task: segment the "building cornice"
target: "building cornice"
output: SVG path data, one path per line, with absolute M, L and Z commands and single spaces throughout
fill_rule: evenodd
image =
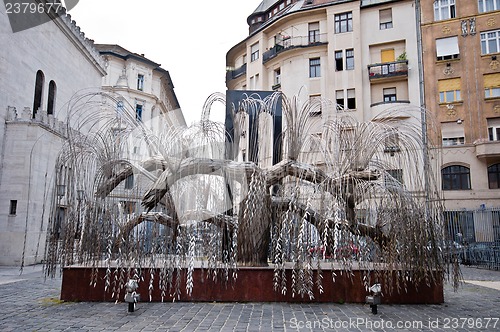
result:
M 98 51 L 94 46 L 94 41 L 85 37 L 85 34 L 81 30 L 79 26 L 77 26 L 75 21 L 71 19 L 71 15 L 66 13 L 66 9 L 62 8 L 56 13 L 52 11 L 48 13 L 54 23 L 68 38 L 87 59 L 100 73 L 102 76 L 106 75 L 106 71 L 103 59 Z

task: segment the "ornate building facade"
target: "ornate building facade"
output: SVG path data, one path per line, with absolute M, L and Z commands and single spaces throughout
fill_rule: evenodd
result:
M 76 114 L 98 117 L 103 103 L 97 96 L 102 91 L 115 96 L 117 109 L 128 104 L 136 113 L 137 121 L 146 122 L 153 130 L 160 130 L 165 127 L 185 124 L 168 71 L 146 58 L 113 45 L 95 45 L 93 41 L 88 39 L 67 13 L 62 8 L 57 19 L 54 12 L 50 12 L 46 23 L 14 33 L 9 24 L 9 19 L 4 10 L 0 11 L 0 84 L 2 88 L 0 94 L 0 205 L 0 265 L 34 264 L 44 259 L 45 244 L 50 215 L 53 208 L 50 203 L 52 196 L 57 195 L 57 218 L 66 218 L 64 205 L 82 198 L 70 199 L 71 179 L 64 179 L 67 169 L 55 170 L 58 154 L 64 144 L 70 136 L 84 134 L 86 129 Z M 63 186 L 54 187 L 56 175 Z M 73 108 L 83 106 L 78 113 Z M 172 116 L 157 116 L 171 112 Z

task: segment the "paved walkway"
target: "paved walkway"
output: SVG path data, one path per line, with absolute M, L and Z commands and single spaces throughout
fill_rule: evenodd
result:
M 457 292 L 453 292 L 450 285 L 445 285 L 445 305 L 379 305 L 377 315 L 371 314 L 369 305 L 357 304 L 300 304 L 278 303 L 139 303 L 135 312 L 129 314 L 125 303 L 63 303 L 58 300 L 61 282 L 59 278 L 44 280 L 40 265 L 26 268 L 21 276 L 17 268 L 0 268 L 0 331 L 500 331 L 500 291 L 497 286 L 500 281 L 500 271 L 492 271 L 467 267 L 463 267 L 462 272 L 465 281 Z

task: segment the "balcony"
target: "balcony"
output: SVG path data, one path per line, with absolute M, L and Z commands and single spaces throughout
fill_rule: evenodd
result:
M 311 38 L 308 36 L 288 37 L 284 37 L 282 41 L 281 41 L 275 45 L 269 50 L 263 53 L 263 63 L 265 63 L 276 57 L 279 54 L 288 50 L 299 48 L 313 47 L 320 45 L 327 45 L 327 34 L 320 34 L 314 37 L 316 38 Z
M 407 78 L 408 76 L 408 60 L 401 60 L 397 61 L 391 62 L 373 64 L 368 66 L 368 70 L 369 76 L 370 81 L 382 81 L 398 79 Z
M 500 157 L 500 141 L 480 141 L 474 143 L 476 147 L 476 157 L 478 158 L 499 157 Z
M 226 73 L 226 81 L 231 81 L 229 80 L 235 79 L 245 74 L 246 74 L 247 66 L 246 62 L 245 64 L 244 64 L 240 67 L 234 70 L 228 71 Z

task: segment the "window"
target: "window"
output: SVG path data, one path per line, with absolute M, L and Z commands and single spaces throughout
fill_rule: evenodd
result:
M 320 77 L 321 76 L 320 65 L 320 58 L 314 58 L 309 60 L 309 64 L 310 78 Z
M 450 122 L 446 122 L 442 123 L 441 124 L 442 146 L 448 146 L 463 145 L 465 142 L 464 126 L 455 121 Z
M 437 60 L 447 60 L 460 58 L 459 57 L 458 36 L 453 36 L 455 37 L 450 37 L 446 38 L 436 39 L 436 46 Z
M 123 100 L 119 100 L 118 102 L 117 100 L 117 105 L 116 107 L 117 111 L 119 114 L 123 114 L 123 113 L 125 109 L 124 103 Z
M 347 13 L 335 14 L 334 18 L 335 24 L 335 33 L 340 33 L 349 32 L 353 30 L 352 12 L 345 12 Z
M 251 46 L 251 62 L 256 61 L 259 57 L 259 45 L 260 44 L 256 43 Z
M 384 177 L 384 181 L 386 186 L 395 186 L 395 185 L 399 186 L 404 183 L 403 182 L 403 173 L 402 169 L 388 169 L 390 170 L 386 170 L 386 173 Z
M 282 69 L 278 68 L 274 70 L 274 84 L 273 88 L 277 88 L 281 86 L 281 70 Z
M 489 166 L 487 170 L 488 172 L 488 179 L 489 189 L 500 189 L 500 164 L 496 164 Z
M 487 12 L 491 11 L 500 10 L 500 0 L 478 0 L 478 7 L 479 13 Z
M 485 54 L 498 53 L 500 49 L 500 30 L 493 30 L 495 31 L 490 31 L 484 32 L 480 34 L 481 44 L 481 51 L 483 55 Z
M 396 88 L 394 87 L 390 88 L 384 88 L 383 91 L 383 101 L 386 102 L 393 102 L 397 101 L 397 99 Z
M 336 71 L 342 71 L 343 69 L 343 51 L 341 50 L 339 51 L 335 51 L 335 65 Z
M 337 106 L 341 108 L 342 109 L 346 108 L 345 107 L 344 94 L 344 90 L 336 90 L 336 100 Z
M 355 89 L 347 89 L 347 95 L 344 90 L 336 90 L 336 103 L 338 107 L 341 110 L 355 110 L 356 108 Z M 347 96 L 347 98 L 344 97 Z
M 143 105 L 139 104 L 136 104 L 136 120 L 141 121 L 142 121 Z
M 44 80 L 44 75 L 42 71 L 38 70 L 36 74 L 35 89 L 34 97 L 33 110 L 33 117 L 34 119 L 35 115 L 42 105 L 42 99 Z
M 462 135 L 461 137 L 443 137 L 442 142 L 442 146 L 451 146 L 462 145 L 465 143 L 465 139 Z
M 309 23 L 309 44 L 321 42 L 320 41 L 320 37 L 319 22 L 315 22 L 313 23 Z
M 393 27 L 392 18 L 392 9 L 390 8 L 388 9 L 380 10 L 379 13 L 380 30 L 382 30 L 389 29 Z
M 396 71 L 395 58 L 395 50 L 393 49 L 383 49 L 385 50 L 381 50 L 381 62 L 385 64 L 381 66 L 381 71 L 382 75 L 387 75 Z
M 346 52 L 346 70 L 353 70 L 354 68 L 354 50 L 352 49 L 347 49 Z
M 435 0 L 434 3 L 434 17 L 436 21 L 440 20 L 444 20 L 452 18 L 455 18 L 455 0 Z
M 485 98 L 491 98 L 500 97 L 500 73 L 496 73 L 494 74 L 488 74 L 483 76 L 484 85 L 485 91 Z
M 47 110 L 47 114 L 54 114 L 55 103 L 56 91 L 56 84 L 52 79 L 49 83 L 48 97 Z
M 457 165 L 454 165 L 443 168 L 441 172 L 442 174 L 442 190 L 466 190 L 471 189 L 470 180 L 470 170 L 468 167 Z
M 356 107 L 355 90 L 356 89 L 347 89 L 347 108 L 355 111 Z
M 9 215 L 16 215 L 17 213 L 17 200 L 10 200 Z
M 454 79 L 438 80 L 439 100 L 440 103 L 447 103 L 461 101 L 461 95 L 460 91 L 461 89 L 461 85 L 460 78 L 452 78 Z
M 137 88 L 138 90 L 143 91 L 144 87 L 144 75 L 140 74 L 138 74 L 137 79 Z
M 124 188 L 127 189 L 132 189 L 134 186 L 134 175 L 132 174 L 125 179 Z
M 310 95 L 309 98 L 310 107 L 309 116 L 313 117 L 317 117 L 322 115 L 322 106 L 321 102 L 322 102 L 320 93 L 315 95 Z
M 489 118 L 491 119 L 487 119 L 488 129 L 488 137 L 489 141 L 500 141 L 500 118 Z
M 399 144 L 399 135 L 398 131 L 395 129 L 387 132 L 386 135 L 384 142 L 384 152 L 386 153 L 390 153 L 391 156 L 394 156 L 394 153 L 400 151 Z

